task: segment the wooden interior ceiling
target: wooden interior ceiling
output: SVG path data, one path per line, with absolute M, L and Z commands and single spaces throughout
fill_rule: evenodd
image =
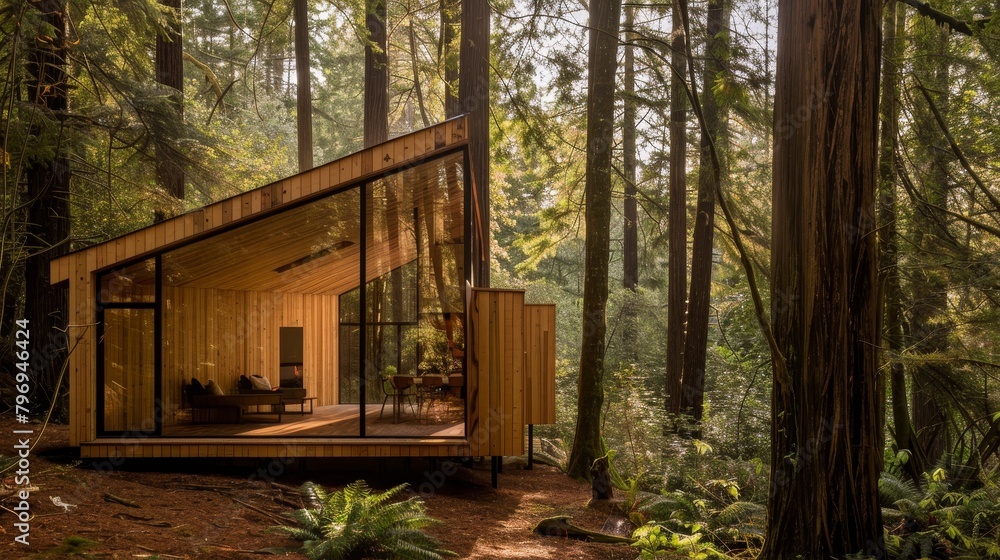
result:
M 361 247 L 359 189 L 355 188 L 315 201 L 166 253 L 163 257 L 164 284 L 168 286 L 208 288 L 226 290 L 340 295 L 358 285 Z M 366 277 L 371 280 L 415 259 L 417 255 L 414 227 L 427 232 L 427 220 L 423 217 L 414 225 L 414 216 L 434 216 L 439 226 L 430 235 L 434 243 L 446 243 L 461 235 L 464 220 L 445 220 L 444 215 L 461 216 L 463 209 L 462 156 L 460 152 L 409 169 L 369 184 L 366 203 L 368 224 L 374 224 L 377 231 L 368 233 Z M 385 225 L 386 216 L 399 216 L 395 232 Z

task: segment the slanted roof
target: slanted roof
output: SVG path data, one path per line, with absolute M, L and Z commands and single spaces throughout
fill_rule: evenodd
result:
M 296 175 L 218 202 L 113 239 L 70 253 L 52 261 L 50 265 L 50 282 L 55 284 L 69 279 L 72 259 L 79 253 L 88 253 L 88 262 L 96 263 L 92 271 L 106 270 L 122 263 L 180 248 L 196 240 L 216 235 L 229 237 L 234 246 L 239 244 L 241 234 L 274 239 L 274 243 L 282 243 L 283 262 L 288 263 L 288 255 L 316 253 L 315 247 L 296 247 L 295 227 L 309 228 L 311 210 L 299 204 L 314 199 L 318 199 L 344 188 L 395 171 L 407 169 L 422 161 L 465 145 L 467 141 L 465 117 L 458 117 L 440 124 L 402 136 Z M 302 219 L 273 221 L 271 226 L 283 231 L 265 231 L 269 227 L 266 219 L 260 222 L 261 229 L 255 228 L 232 229 L 236 226 L 283 212 L 300 212 Z M 236 268 L 242 261 L 235 255 L 216 255 L 227 278 L 238 280 L 242 276 Z M 329 286 L 317 286 L 303 291 L 339 292 L 348 285 L 339 286 L 331 277 Z M 424 178 L 419 171 L 409 173 L 416 182 L 436 180 L 436 175 L 431 169 Z M 334 241 L 331 251 L 351 251 L 350 246 L 338 247 Z M 356 223 L 357 215 L 347 216 Z M 196 285 L 198 279 L 190 279 L 191 285 Z M 263 270 L 259 263 L 255 263 L 256 270 Z M 181 248 L 176 255 L 184 255 Z

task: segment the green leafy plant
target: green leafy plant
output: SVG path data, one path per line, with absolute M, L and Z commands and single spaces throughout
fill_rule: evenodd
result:
M 367 558 L 437 560 L 455 554 L 442 548 L 438 540 L 425 533 L 421 529 L 437 521 L 426 515 L 423 500 L 417 496 L 401 501 L 391 501 L 408 486 L 403 484 L 382 492 L 372 492 L 364 480 L 359 480 L 338 491 L 329 493 L 320 486 L 308 481 L 300 489 L 312 507 L 296 510 L 288 514 L 299 524 L 295 526 L 279 526 L 270 528 L 303 543 L 299 549 L 286 549 L 300 552 L 314 560 L 347 560 Z
M 880 480 L 879 488 L 886 528 L 886 544 L 889 557 L 898 560 L 912 560 L 924 558 L 1000 558 L 1000 490 L 993 484 L 967 491 L 953 488 L 943 467 L 924 474 L 924 481 L 919 485 L 891 474 L 884 474 Z
M 720 551 L 712 543 L 703 541 L 702 526 L 695 524 L 688 525 L 691 534 L 677 533 L 655 523 L 650 523 L 637 528 L 633 533 L 634 541 L 632 545 L 640 550 L 640 557 L 644 560 L 648 560 L 665 557 L 668 552 L 682 553 L 694 560 L 719 559 L 725 559 L 730 557 Z

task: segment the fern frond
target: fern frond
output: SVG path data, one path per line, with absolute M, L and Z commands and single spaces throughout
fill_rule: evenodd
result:
M 289 517 L 298 523 L 299 527 L 280 526 L 271 528 L 303 543 L 299 550 L 310 558 L 318 560 L 344 560 L 357 558 L 418 559 L 437 560 L 452 553 L 441 548 L 441 542 L 421 530 L 425 527 L 438 521 L 426 515 L 422 499 L 418 497 L 400 501 L 392 501 L 408 487 L 404 484 L 374 494 L 364 480 L 357 480 L 338 492 L 327 493 L 321 486 L 308 482 L 302 485 L 302 494 L 312 507 L 289 512 Z

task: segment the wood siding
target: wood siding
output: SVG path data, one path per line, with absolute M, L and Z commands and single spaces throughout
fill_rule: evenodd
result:
M 469 314 L 470 330 L 468 370 L 467 375 L 469 387 L 468 437 L 474 455 L 507 456 L 524 454 L 524 291 L 473 289 Z
M 556 309 L 554 304 L 526 304 L 525 309 L 525 424 L 552 424 L 556 422 L 555 413 L 556 319 Z

